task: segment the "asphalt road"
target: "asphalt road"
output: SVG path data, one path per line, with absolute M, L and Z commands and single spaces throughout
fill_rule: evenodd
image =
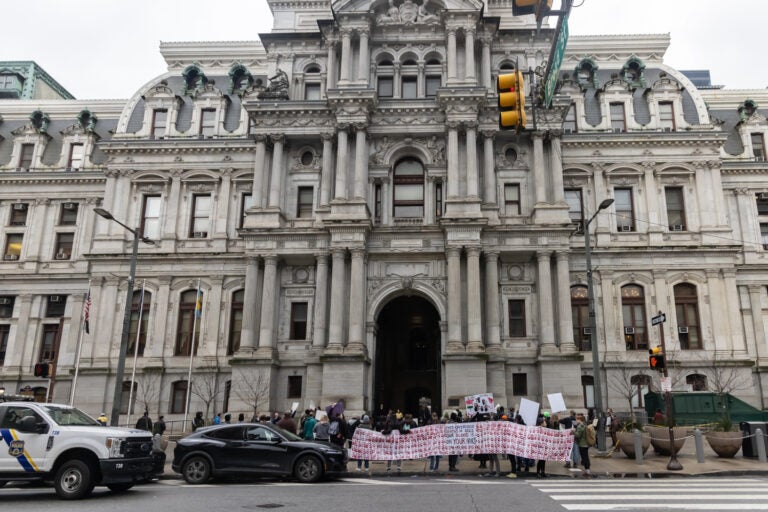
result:
M 105 511 L 115 512 L 156 511 L 198 511 L 221 510 L 232 512 L 270 510 L 306 512 L 366 511 L 385 506 L 388 510 L 416 510 L 423 512 L 476 511 L 489 512 L 515 510 L 546 512 L 569 510 L 691 510 L 768 510 L 768 478 L 745 477 L 741 478 L 603 479 L 584 480 L 568 478 L 537 480 L 511 480 L 506 478 L 456 477 L 415 477 L 347 478 L 315 484 L 300 484 L 288 481 L 221 482 L 200 486 L 189 486 L 181 480 L 167 480 L 136 487 L 122 495 L 98 487 L 91 499 L 74 502 L 60 501 L 49 487 L 5 487 L 0 490 L 0 501 L 4 509 L 17 511 Z

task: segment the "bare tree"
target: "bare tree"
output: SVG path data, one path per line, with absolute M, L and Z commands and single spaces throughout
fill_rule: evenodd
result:
M 150 411 L 151 405 L 156 404 L 159 396 L 160 380 L 160 373 L 153 371 L 151 372 L 145 372 L 140 379 L 137 379 L 136 388 L 136 394 L 135 403 L 143 406 L 143 411 Z
M 611 378 L 608 383 L 609 387 L 615 392 L 627 401 L 630 413 L 630 420 L 632 424 L 637 423 L 635 412 L 633 405 L 633 399 L 638 395 L 641 385 L 637 380 L 637 376 L 648 377 L 649 389 L 652 379 L 645 371 L 626 366 L 622 366 L 611 371 Z
M 270 383 L 268 378 L 263 372 L 256 369 L 241 369 L 239 373 L 239 379 L 236 386 L 233 387 L 238 398 L 252 409 L 254 415 L 258 414 L 260 406 L 268 402 L 270 393 Z
M 737 364 L 729 364 L 715 351 L 711 357 L 703 362 L 705 366 L 704 371 L 708 380 L 708 385 L 713 391 L 719 395 L 731 394 L 737 391 L 745 390 L 751 388 L 751 383 L 749 379 L 745 377 L 744 367 Z
M 210 418 L 209 413 L 213 404 L 220 394 L 220 390 L 218 384 L 218 369 L 216 365 L 210 363 L 201 367 L 199 371 L 195 373 L 195 378 L 192 384 L 191 393 L 201 399 L 205 406 L 205 417 Z

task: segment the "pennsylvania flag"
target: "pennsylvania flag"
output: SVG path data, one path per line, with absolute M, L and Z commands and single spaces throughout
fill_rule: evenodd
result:
M 202 308 L 202 295 L 200 287 L 200 282 L 198 282 L 198 286 L 197 291 L 195 309 L 195 316 L 200 319 Z

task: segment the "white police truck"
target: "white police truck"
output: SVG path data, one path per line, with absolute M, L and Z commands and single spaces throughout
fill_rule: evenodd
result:
M 67 405 L 18 401 L 20 402 L 0 402 L 0 487 L 11 481 L 43 481 L 52 483 L 59 497 L 66 499 L 79 499 L 89 496 L 95 485 L 103 485 L 116 492 L 125 491 L 137 483 L 146 481 L 153 477 L 152 438 L 149 432 L 138 430 L 106 427 L 80 410 Z

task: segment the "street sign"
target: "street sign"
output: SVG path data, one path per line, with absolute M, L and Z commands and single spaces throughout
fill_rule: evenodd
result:
M 552 98 L 558 81 L 560 67 L 562 63 L 569 34 L 568 23 L 569 12 L 566 12 L 559 21 L 558 25 L 557 39 L 552 49 L 550 56 L 550 61 L 548 73 L 546 79 L 544 90 L 544 95 L 545 109 L 551 105 Z
M 661 377 L 660 381 L 661 387 L 662 392 L 671 392 L 672 390 L 672 381 L 671 377 Z
M 655 326 L 662 323 L 666 321 L 666 317 L 663 313 L 651 318 L 653 319 L 651 321 L 652 326 Z

